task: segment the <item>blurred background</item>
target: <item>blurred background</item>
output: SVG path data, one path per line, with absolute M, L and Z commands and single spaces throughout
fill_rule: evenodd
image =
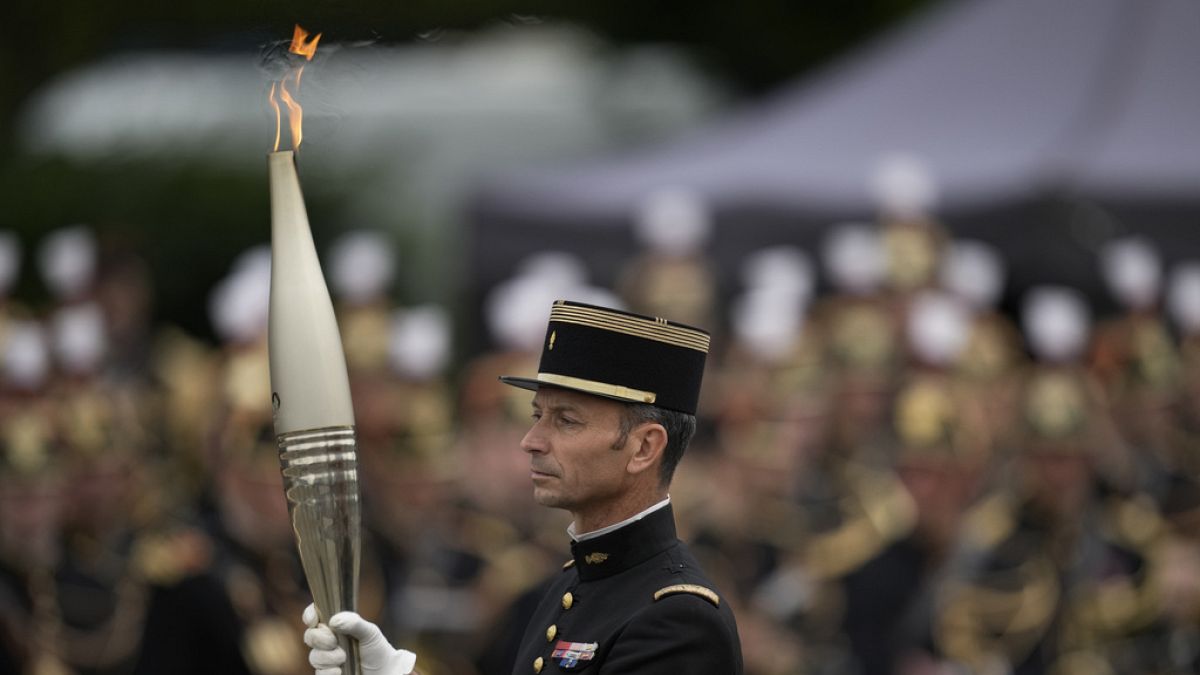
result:
M 366 512 L 361 609 L 398 644 L 417 651 L 425 674 L 506 674 L 541 581 L 567 558 L 566 515 L 534 506 L 519 440 L 529 420 L 529 393 L 500 386 L 495 376 L 534 372 L 553 299 L 591 301 L 707 327 L 714 333 L 697 436 L 671 490 L 681 529 L 737 613 L 748 674 L 1193 673 L 1200 669 L 1200 208 L 1200 6 L 1193 0 L 908 0 L 669 4 L 534 3 L 516 10 L 498 3 L 63 3 L 9 3 L 0 22 L 0 558 L 0 674 L 309 673 L 299 616 L 309 600 L 288 520 L 271 426 L 265 334 L 270 259 L 266 158 L 276 134 L 269 93 L 299 62 L 285 51 L 295 23 L 323 36 L 303 75 L 304 139 L 297 158 L 313 231 L 337 308 L 354 391 Z

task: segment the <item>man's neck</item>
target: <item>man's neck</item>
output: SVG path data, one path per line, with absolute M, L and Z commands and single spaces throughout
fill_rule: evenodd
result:
M 658 495 L 656 500 L 646 500 L 639 503 L 640 508 L 631 506 L 621 510 L 613 510 L 601 517 L 586 518 L 584 513 L 573 513 L 574 519 L 567 532 L 577 541 L 586 538 L 617 529 L 621 526 L 634 522 L 644 516 L 663 507 L 669 503 L 669 494 L 663 493 Z

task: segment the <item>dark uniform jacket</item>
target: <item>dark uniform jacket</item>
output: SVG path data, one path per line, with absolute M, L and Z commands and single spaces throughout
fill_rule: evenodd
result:
M 668 505 L 633 523 L 599 537 L 572 544 L 573 559 L 553 581 L 535 611 L 523 637 L 513 669 L 514 675 L 566 672 L 596 674 L 649 675 L 742 675 L 743 665 L 735 619 L 727 603 L 715 591 L 686 545 L 677 540 L 672 508 Z

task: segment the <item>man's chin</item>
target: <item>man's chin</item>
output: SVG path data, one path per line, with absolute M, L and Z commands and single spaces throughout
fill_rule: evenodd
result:
M 560 494 L 540 487 L 535 487 L 533 491 L 534 501 L 539 505 L 551 508 L 567 508 Z

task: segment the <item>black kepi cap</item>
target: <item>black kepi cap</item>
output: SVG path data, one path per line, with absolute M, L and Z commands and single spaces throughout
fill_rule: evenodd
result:
M 623 401 L 650 404 L 661 408 L 692 414 L 696 412 L 704 366 L 710 343 L 710 335 L 704 330 L 663 319 L 559 299 L 553 304 L 536 378 L 501 376 L 502 382 L 534 391 L 544 384 Z

